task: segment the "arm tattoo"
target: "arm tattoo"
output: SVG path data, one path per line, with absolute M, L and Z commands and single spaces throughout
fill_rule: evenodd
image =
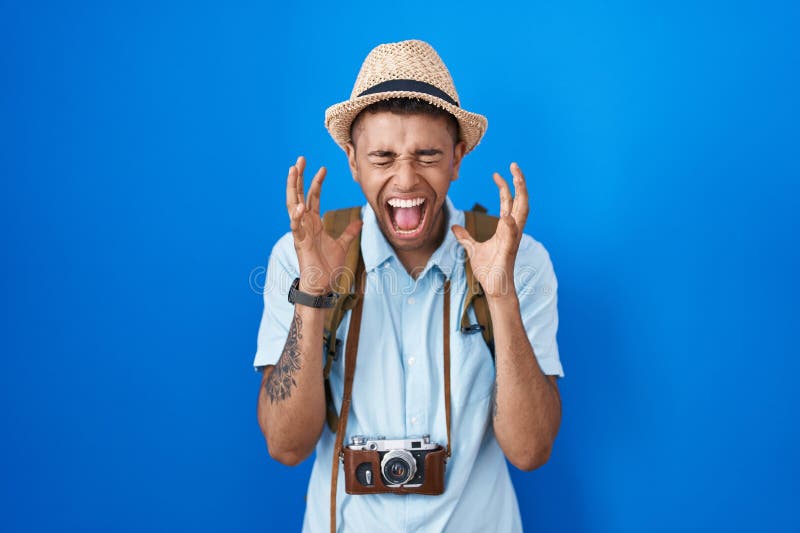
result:
M 495 418 L 497 417 L 497 381 L 495 378 L 495 381 L 493 385 L 491 401 L 492 409 L 492 417 Z
M 299 340 L 302 339 L 302 321 L 300 316 L 295 313 L 283 352 L 274 369 L 264 384 L 265 389 L 272 403 L 289 398 L 291 394 L 291 388 L 295 386 L 294 373 L 300 369 L 300 355 Z

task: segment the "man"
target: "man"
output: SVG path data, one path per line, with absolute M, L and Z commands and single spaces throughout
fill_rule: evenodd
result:
M 343 267 L 348 246 L 359 237 L 366 278 L 356 366 L 344 440 L 358 434 L 399 439 L 426 434 L 435 442 L 451 446 L 442 494 L 345 494 L 342 468 L 334 484 L 335 524 L 345 531 L 521 531 L 519 510 L 504 457 L 521 470 L 532 470 L 547 462 L 560 424 L 560 399 L 555 377 L 563 375 L 557 348 L 556 278 L 546 249 L 523 231 L 529 208 L 525 179 L 518 165 L 511 163 L 514 192 L 497 172 L 492 176 L 499 190 L 501 218 L 492 237 L 479 243 L 464 229 L 465 212 L 456 209 L 446 194 L 458 175 L 463 157 L 477 145 L 486 129 L 486 118 L 462 109 L 447 68 L 429 44 L 416 40 L 381 45 L 372 50 L 362 66 L 350 99 L 326 110 L 326 127 L 347 156 L 351 172 L 367 199 L 359 220 L 351 222 L 336 240 L 323 230 L 318 206 L 326 168 L 320 168 L 304 195 L 304 157 L 289 168 L 286 189 L 291 231 L 276 243 L 269 262 L 265 303 L 254 366 L 264 371 L 258 402 L 258 418 L 271 456 L 284 464 L 296 465 L 317 450 L 307 496 L 304 531 L 324 531 L 330 528 L 332 462 L 337 435 L 325 426 L 326 412 L 322 342 L 326 310 L 313 304 L 331 292 L 334 275 Z M 466 293 L 464 253 L 483 288 L 493 327 L 494 354 L 481 336 L 463 332 L 458 325 Z M 332 398 L 338 412 L 344 390 L 344 356 L 334 359 L 330 375 Z M 442 310 L 449 297 L 449 396 L 445 401 Z M 293 279 L 300 278 L 292 295 L 301 295 L 305 304 L 288 302 L 287 294 Z M 350 311 L 335 334 L 347 342 Z

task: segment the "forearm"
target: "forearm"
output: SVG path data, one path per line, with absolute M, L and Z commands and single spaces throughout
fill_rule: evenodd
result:
M 323 428 L 325 417 L 325 400 L 322 369 L 322 339 L 325 310 L 297 305 L 283 351 L 276 365 L 265 369 L 258 400 L 258 419 L 271 456 L 282 463 L 293 465 L 299 463 L 311 454 Z
M 496 371 L 496 378 L 492 412 L 494 432 L 500 445 L 509 461 L 520 469 L 531 470 L 540 466 L 548 460 L 552 446 L 559 429 L 561 414 L 560 396 L 556 385 L 540 369 L 524 327 L 516 294 L 512 291 L 510 295 L 488 300 L 494 332 Z

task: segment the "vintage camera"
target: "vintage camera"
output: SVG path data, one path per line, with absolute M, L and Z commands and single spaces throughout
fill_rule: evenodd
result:
M 345 490 L 351 494 L 383 493 L 387 492 L 429 494 L 441 494 L 444 489 L 445 448 L 430 441 L 429 434 L 420 437 L 392 440 L 381 437 L 370 438 L 360 435 L 350 437 L 350 444 L 344 448 L 343 455 L 345 466 Z

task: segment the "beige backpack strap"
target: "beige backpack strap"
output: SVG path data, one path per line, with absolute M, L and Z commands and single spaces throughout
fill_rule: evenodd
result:
M 337 342 L 336 333 L 346 312 L 354 307 L 355 301 L 353 295 L 354 289 L 354 276 L 360 259 L 360 235 L 353 240 L 346 256 L 344 268 L 340 272 L 336 272 L 336 278 L 333 284 L 333 291 L 342 295 L 337 301 L 335 306 L 327 311 L 324 334 L 325 362 L 323 373 L 326 399 L 326 420 L 330 430 L 334 433 L 337 429 L 339 416 L 334 405 L 329 379 L 333 361 L 339 352 Z M 338 238 L 352 221 L 360 218 L 361 212 L 361 206 L 341 209 L 326 212 L 323 218 L 323 228 L 332 238 Z
M 359 260 L 356 271 L 356 289 L 353 295 L 354 304 L 349 325 L 345 355 L 345 366 L 344 387 L 340 414 L 338 420 L 334 448 L 331 478 L 330 515 L 330 533 L 336 533 L 336 499 L 338 484 L 338 473 L 342 455 L 342 448 L 350 407 L 360 332 L 366 275 L 363 261 Z
M 482 287 L 475 277 L 468 258 L 465 267 L 467 290 L 461 317 L 461 333 L 474 333 L 480 330 L 484 339 L 494 356 L 493 330 L 488 305 Z M 494 236 L 499 218 L 487 214 L 482 206 L 476 204 L 471 211 L 465 211 L 465 228 L 472 238 L 479 242 L 484 242 Z M 469 319 L 468 310 L 471 305 L 474 310 L 478 324 L 471 324 Z

